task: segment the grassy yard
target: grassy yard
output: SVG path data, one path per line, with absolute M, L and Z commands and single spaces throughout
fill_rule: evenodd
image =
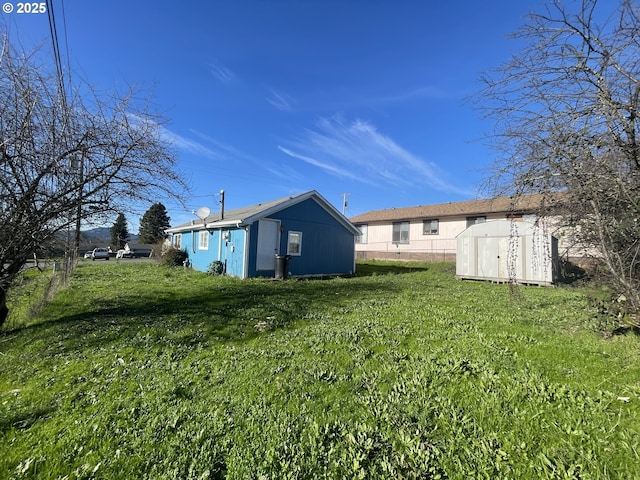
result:
M 591 307 L 584 290 L 521 287 L 514 297 L 505 285 L 456 281 L 450 264 L 360 264 L 357 278 L 277 282 L 261 280 L 242 281 L 154 264 L 80 264 L 69 284 L 27 325 L 0 333 L 0 478 L 304 479 L 375 478 L 530 479 L 535 478 L 640 479 L 640 339 L 634 335 L 601 335 L 595 307 Z M 25 311 L 20 299 L 13 299 L 18 312 Z

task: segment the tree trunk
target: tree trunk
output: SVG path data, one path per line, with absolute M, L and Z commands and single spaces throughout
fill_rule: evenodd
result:
M 6 298 L 7 294 L 5 289 L 1 287 L 0 288 L 0 328 L 3 326 L 5 321 L 8 316 L 9 311 L 6 305 Z

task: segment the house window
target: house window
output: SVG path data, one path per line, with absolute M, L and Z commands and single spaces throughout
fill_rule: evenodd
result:
M 437 235 L 439 232 L 439 220 L 437 219 L 432 219 L 430 220 L 424 220 L 423 223 L 423 234 L 426 235 Z
M 356 243 L 362 244 L 366 244 L 368 241 L 368 227 L 367 223 L 362 225 L 358 226 L 359 232 L 360 230 L 360 235 L 356 236 Z
M 181 248 L 181 244 L 182 234 L 175 234 L 173 237 L 173 247 L 177 249 L 179 249 Z
M 301 256 L 301 250 L 302 232 L 290 231 L 288 234 L 288 241 L 287 254 L 294 256 Z
M 199 232 L 198 243 L 198 249 L 201 250 L 208 250 L 209 246 L 209 239 L 210 235 L 208 231 L 204 230 Z
M 484 216 L 477 216 L 475 217 L 467 217 L 467 228 L 471 226 L 476 224 L 485 223 L 486 221 L 486 217 Z
M 396 243 L 409 244 L 409 222 L 393 222 L 393 227 L 392 242 Z

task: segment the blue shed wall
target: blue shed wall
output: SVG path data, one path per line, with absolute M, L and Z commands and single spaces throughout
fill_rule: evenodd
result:
M 248 260 L 248 277 L 267 276 L 273 277 L 275 274 L 275 269 L 271 271 L 257 271 L 257 256 L 258 234 L 259 222 L 256 222 L 249 226 L 248 234 L 249 236 L 248 247 L 250 254 Z M 275 259 L 274 264 L 275 266 Z
M 228 232 L 228 237 L 222 240 L 220 260 L 226 265 L 226 273 L 229 275 L 244 278 L 244 258 L 245 240 L 246 232 L 244 228 L 237 228 L 235 229 L 223 230 L 223 237 L 226 236 L 224 232 Z
M 235 229 L 215 230 L 209 231 L 209 244 L 206 250 L 198 248 L 199 230 L 182 232 L 181 248 L 187 251 L 192 268 L 199 271 L 206 271 L 212 262 L 218 260 L 226 263 L 228 275 L 243 277 L 244 245 L 245 230 L 242 228 L 233 228 Z M 229 232 L 228 238 L 224 238 L 225 232 Z
M 198 242 L 199 230 L 182 232 L 181 248 L 187 251 L 192 268 L 201 271 L 206 271 L 209 265 L 212 261 L 217 260 L 217 249 L 219 234 L 216 230 L 213 234 L 209 234 L 209 246 L 208 250 L 200 250 L 198 247 Z
M 292 256 L 289 262 L 288 271 L 293 275 L 310 275 L 343 274 L 353 273 L 355 253 L 354 235 L 322 207 L 312 199 L 309 199 L 271 215 L 267 218 L 280 220 L 283 231 L 280 237 L 279 254 L 287 254 L 288 232 L 293 231 L 302 232 L 302 247 L 300 256 Z M 272 275 L 276 272 L 256 271 L 255 253 L 257 250 L 258 222 L 250 227 L 250 249 L 251 254 L 248 266 L 249 276 L 266 275 Z

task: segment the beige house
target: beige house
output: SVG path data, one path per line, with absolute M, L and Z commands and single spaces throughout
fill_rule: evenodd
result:
M 455 261 L 457 244 L 456 237 L 472 225 L 494 220 L 535 221 L 536 217 L 534 213 L 540 206 L 543 199 L 543 195 L 528 195 L 519 197 L 504 197 L 401 208 L 394 208 L 369 212 L 350 218 L 351 222 L 359 228 L 361 234 L 356 240 L 356 258 L 361 259 L 387 259 L 445 261 Z M 567 254 L 568 246 L 563 244 L 560 239 L 560 255 Z

